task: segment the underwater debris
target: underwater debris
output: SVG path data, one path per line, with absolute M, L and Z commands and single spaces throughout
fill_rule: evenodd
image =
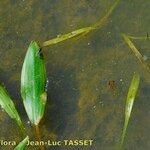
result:
M 110 80 L 109 82 L 108 80 L 108 88 L 112 91 L 114 91 L 116 89 L 116 85 L 117 86 L 115 81 L 114 80 Z

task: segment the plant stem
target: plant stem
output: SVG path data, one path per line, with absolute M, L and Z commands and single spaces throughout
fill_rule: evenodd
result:
M 36 137 L 40 143 L 41 139 L 41 134 L 39 126 L 39 124 L 37 125 L 35 125 L 35 131 Z M 44 150 L 44 146 L 42 145 L 40 145 L 40 150 Z
M 26 136 L 26 131 L 24 125 L 23 126 L 22 121 L 19 126 L 21 131 L 21 133 L 23 137 Z

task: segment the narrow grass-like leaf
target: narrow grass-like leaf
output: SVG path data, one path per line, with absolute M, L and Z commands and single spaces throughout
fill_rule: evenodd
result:
M 56 44 L 63 41 L 70 39 L 74 37 L 76 37 L 83 34 L 90 32 L 92 30 L 97 29 L 93 27 L 84 27 L 86 28 L 79 29 L 71 32 L 63 35 L 59 35 L 59 36 L 53 39 L 43 42 L 42 47 L 44 47 Z
M 137 59 L 139 60 L 142 65 L 144 69 L 146 69 L 149 74 L 150 74 L 150 68 L 146 62 L 145 61 L 143 56 L 135 46 L 128 36 L 124 34 L 122 34 L 123 37 L 126 43 L 130 48 L 133 52 Z
M 21 128 L 22 132 L 24 132 L 24 127 L 21 120 L 19 115 L 17 111 L 13 102 L 9 96 L 6 90 L 5 91 L 5 87 L 4 89 L 0 84 L 0 102 L 1 108 L 5 110 L 11 118 L 15 120 L 20 128 Z
M 128 36 L 130 39 L 139 40 L 150 40 L 150 37 L 148 36 L 149 35 L 140 37 L 132 36 L 128 35 Z
M 125 112 L 125 118 L 123 130 L 121 138 L 120 149 L 122 148 L 124 141 L 126 133 L 127 127 L 128 127 L 129 119 L 130 119 L 133 106 L 133 105 L 137 92 L 139 86 L 140 78 L 139 74 L 135 73 L 132 79 L 128 92 L 126 101 Z
M 24 140 L 19 143 L 14 149 L 15 150 L 24 150 L 26 146 L 29 139 L 28 135 Z
M 42 53 L 40 48 L 36 41 L 32 41 L 31 44 L 30 44 L 27 52 L 25 58 L 23 65 L 21 76 L 21 93 L 23 100 L 24 105 L 28 116 L 32 124 L 37 125 L 38 125 L 44 114 L 45 107 L 47 96 L 45 89 L 46 81 L 46 72 L 45 65 Z
M 112 5 L 108 11 L 104 16 L 104 17 L 100 19 L 100 20 L 93 25 L 91 26 L 98 29 L 104 26 L 105 24 L 106 26 L 106 23 L 110 20 L 108 20 L 110 16 L 118 4 L 119 4 L 120 0 L 116 0 L 113 5 Z
M 58 43 L 72 38 L 75 37 L 82 35 L 84 35 L 88 33 L 93 30 L 102 28 L 103 26 L 107 24 L 108 20 L 108 19 L 112 13 L 114 9 L 115 9 L 118 4 L 120 0 L 116 0 L 114 4 L 113 4 L 109 10 L 102 19 L 101 19 L 96 23 L 88 27 L 82 28 L 71 32 L 63 35 L 61 35 L 53 39 L 43 42 L 44 43 L 40 46 L 43 47 L 44 47 L 56 44 Z

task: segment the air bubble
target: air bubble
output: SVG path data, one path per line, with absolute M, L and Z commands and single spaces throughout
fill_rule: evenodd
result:
M 149 58 L 145 55 L 144 54 L 143 58 L 145 61 Z
M 57 37 L 59 38 L 61 35 L 62 34 L 58 34 Z

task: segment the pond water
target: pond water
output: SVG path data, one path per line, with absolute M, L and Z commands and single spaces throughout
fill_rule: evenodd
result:
M 94 31 L 82 37 L 69 40 L 53 46 L 44 49 L 44 54 L 46 62 L 48 83 L 48 100 L 44 119 L 41 128 L 43 140 L 51 139 L 53 140 L 76 139 L 93 139 L 94 141 L 92 146 L 83 147 L 79 146 L 70 146 L 46 147 L 46 150 L 79 150 L 83 149 L 90 150 L 115 150 L 121 136 L 124 120 L 124 111 L 127 92 L 134 72 L 139 72 L 141 78 L 139 90 L 134 104 L 132 113 L 128 128 L 124 146 L 125 150 L 146 150 L 150 149 L 150 116 L 150 85 L 150 76 L 143 68 L 131 50 L 124 42 L 120 33 L 124 33 L 135 36 L 146 36 L 150 31 L 149 20 L 150 0 L 122 0 L 111 16 L 107 24 L 102 29 Z M 0 25 L 0 83 L 5 86 L 15 103 L 21 117 L 27 128 L 27 132 L 33 140 L 34 136 L 33 130 L 28 123 L 28 119 L 23 106 L 20 94 L 20 78 L 23 61 L 29 44 L 32 40 L 36 40 L 42 42 L 62 34 L 84 27 L 89 26 L 104 16 L 114 2 L 111 0 L 45 0 L 41 1 L 37 0 L 0 0 L 0 15 L 1 13 Z M 0 139 L 21 141 L 22 139 L 17 126 L 4 111 L 0 110 Z M 146 63 L 149 63 L 150 52 L 150 44 L 149 40 L 134 40 L 135 44 L 142 54 L 148 58 Z M 10 146 L 2 146 L 1 150 L 14 149 Z M 35 150 L 35 147 L 27 147 L 27 150 Z

